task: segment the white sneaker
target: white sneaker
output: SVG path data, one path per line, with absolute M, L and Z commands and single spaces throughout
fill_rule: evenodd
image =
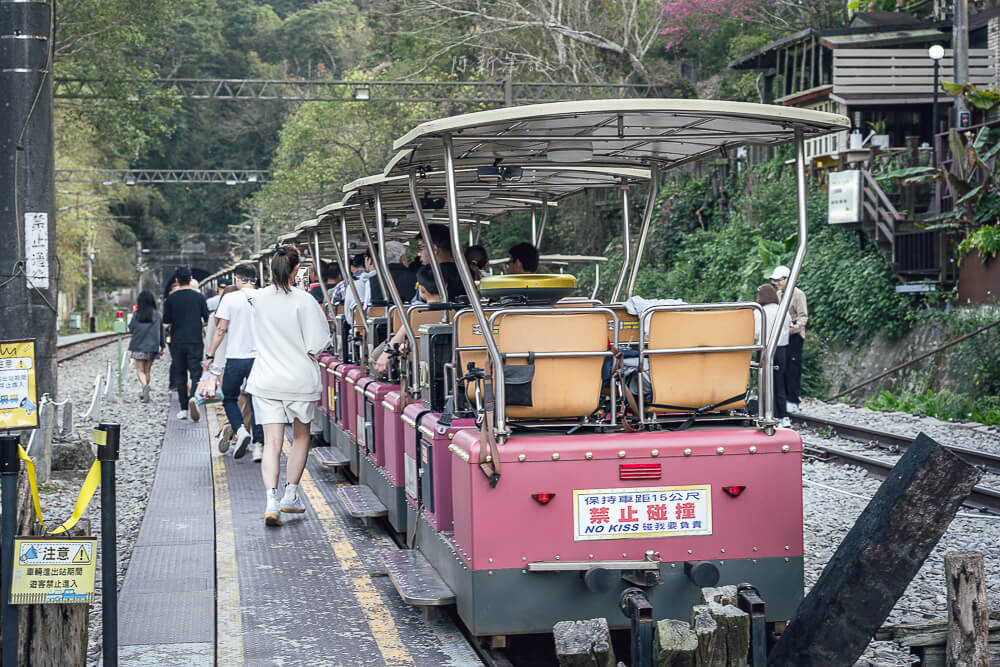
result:
M 782 417 L 780 420 L 780 426 L 783 428 L 791 428 L 792 425 L 790 419 L 786 416 L 787 417 Z
M 228 451 L 233 434 L 231 426 L 227 423 L 221 428 L 216 438 L 216 442 L 217 448 L 220 453 L 224 453 Z
M 192 397 L 188 402 L 188 413 L 191 420 L 196 422 L 200 420 L 200 414 L 196 399 Z
M 251 453 L 252 461 L 259 463 L 262 459 L 263 444 L 254 441 L 251 445 Z
M 251 440 L 251 436 L 247 431 L 245 427 L 241 425 L 236 434 L 236 446 L 233 455 L 234 459 L 238 459 L 243 457 Z
M 265 524 L 269 526 L 282 526 L 280 515 L 281 509 L 279 500 L 276 489 L 269 489 L 267 492 L 267 500 L 265 514 Z
M 280 504 L 280 511 L 288 513 L 305 513 L 305 506 L 298 493 L 298 484 L 286 484 L 285 491 Z
M 792 402 L 786 402 L 786 410 L 790 413 L 797 413 L 799 410 L 799 404 Z
M 188 411 L 186 410 L 180 410 L 176 415 L 176 419 L 181 420 L 186 420 L 188 417 Z

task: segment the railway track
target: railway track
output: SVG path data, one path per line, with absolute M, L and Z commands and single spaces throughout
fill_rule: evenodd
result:
M 118 334 L 114 333 L 106 333 L 85 340 L 73 342 L 57 346 L 57 362 L 60 363 L 78 357 L 91 351 L 105 346 L 112 343 L 116 342 Z M 130 334 L 125 334 L 122 339 L 126 338 Z
M 913 439 L 909 437 L 802 414 L 793 414 L 792 420 L 820 430 L 829 429 L 841 437 L 883 450 L 889 454 L 900 454 L 912 444 Z M 839 448 L 822 444 L 803 438 L 804 454 L 820 461 L 860 466 L 879 479 L 885 478 L 896 463 Z M 944 445 L 945 447 L 967 462 L 991 474 L 1000 474 L 1000 457 L 968 448 Z M 1000 515 L 1000 490 L 978 484 L 964 503 L 968 506 Z

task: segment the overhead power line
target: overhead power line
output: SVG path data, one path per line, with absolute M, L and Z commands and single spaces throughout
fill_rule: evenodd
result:
M 212 183 L 229 185 L 256 184 L 267 181 L 270 173 L 265 170 L 193 170 L 171 169 L 77 169 L 73 170 L 55 170 L 55 182 L 119 184 L 132 185 L 162 183 Z
M 149 90 L 168 90 L 183 98 L 199 100 L 280 101 L 377 102 L 444 102 L 496 106 L 587 99 L 656 96 L 657 87 L 644 84 L 582 83 L 531 83 L 508 80 L 494 81 L 449 81 L 441 82 L 405 81 L 345 81 L 234 79 L 152 79 L 133 80 L 56 78 L 55 83 L 55 97 L 63 99 L 108 99 L 126 97 L 136 99 Z

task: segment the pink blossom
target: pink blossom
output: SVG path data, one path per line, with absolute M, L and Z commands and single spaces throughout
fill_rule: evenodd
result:
M 665 48 L 669 51 L 679 46 L 685 41 L 692 38 L 711 39 L 720 25 L 729 20 L 742 20 L 754 18 L 757 14 L 757 0 L 666 0 L 660 7 L 667 22 L 661 34 L 669 38 Z

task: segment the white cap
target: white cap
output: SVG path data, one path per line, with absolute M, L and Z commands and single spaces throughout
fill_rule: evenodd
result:
M 790 273 L 790 268 L 784 265 L 779 265 L 774 269 L 772 273 L 769 277 L 769 280 L 777 280 L 789 277 Z

